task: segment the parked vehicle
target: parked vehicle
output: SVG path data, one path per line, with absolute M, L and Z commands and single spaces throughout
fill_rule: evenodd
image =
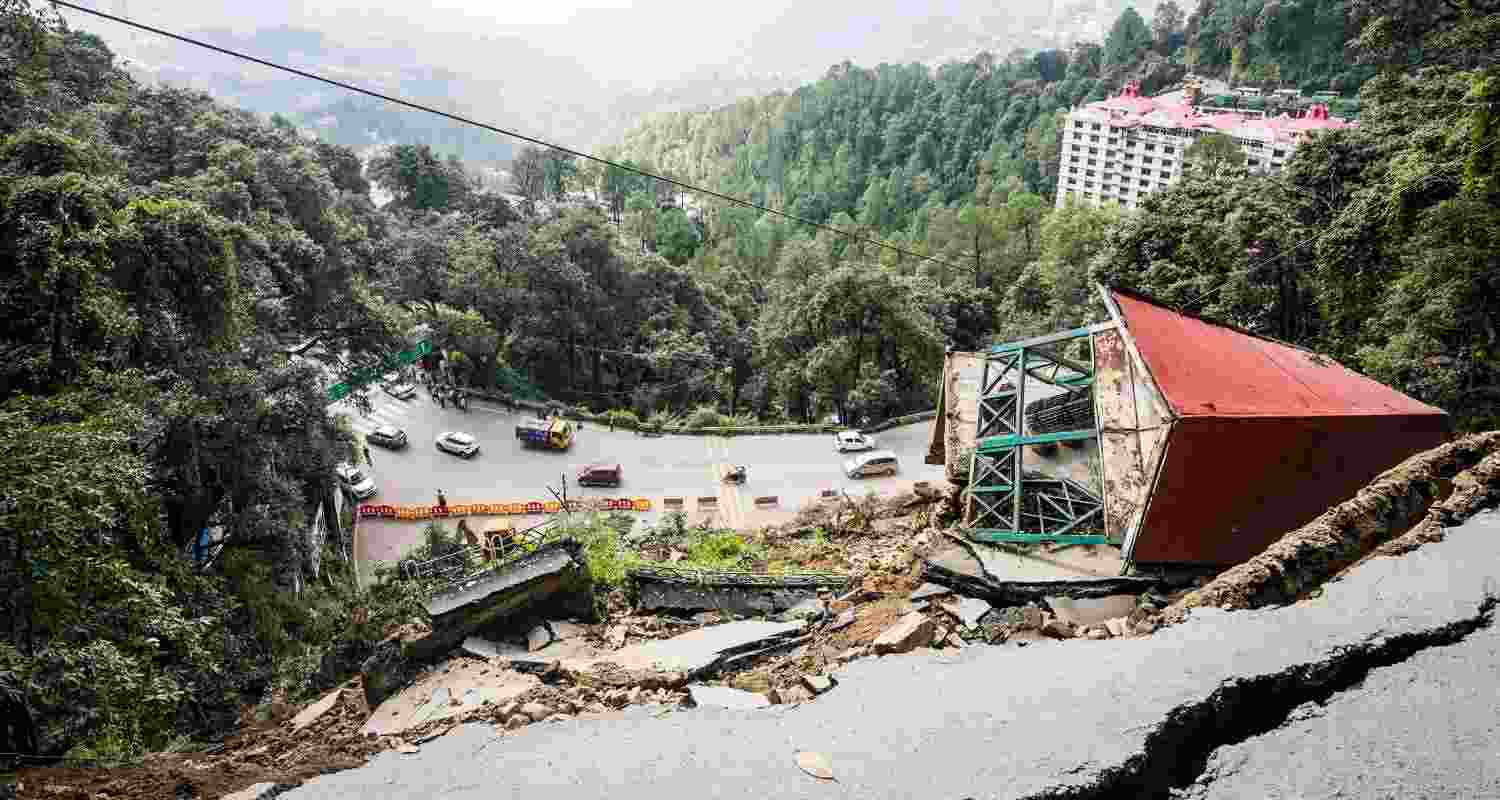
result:
M 876 449 L 876 441 L 874 437 L 866 435 L 858 431 L 840 431 L 834 436 L 837 452 L 859 452 L 872 450 Z
M 405 400 L 415 396 L 416 392 L 416 387 L 409 383 L 397 381 L 386 383 L 383 388 L 386 393 L 393 398 Z
M 744 484 L 747 478 L 747 470 L 745 466 L 737 466 L 723 477 L 723 481 L 727 483 Z
M 351 464 L 345 462 L 336 465 L 335 472 L 345 489 L 357 499 L 365 499 L 378 493 L 378 489 L 372 479 L 367 476 L 360 470 Z
M 897 457 L 894 452 L 887 450 L 862 453 L 846 460 L 843 465 L 845 474 L 850 478 L 862 478 L 885 474 L 890 475 L 895 475 L 899 469 Z
M 621 485 L 623 472 L 621 464 L 601 464 L 588 465 L 577 471 L 576 478 L 579 486 L 600 486 L 617 487 Z
M 559 450 L 565 450 L 572 444 L 576 429 L 572 422 L 557 416 L 546 419 L 532 419 L 522 420 L 516 427 L 516 436 L 525 446 Z
M 471 457 L 479 451 L 480 447 L 478 442 L 472 435 L 461 432 L 448 431 L 443 433 L 436 439 L 436 445 L 439 450 L 465 458 Z
M 378 427 L 366 435 L 366 441 L 372 444 L 390 449 L 400 449 L 408 446 L 408 439 L 405 432 L 393 426 L 386 425 Z

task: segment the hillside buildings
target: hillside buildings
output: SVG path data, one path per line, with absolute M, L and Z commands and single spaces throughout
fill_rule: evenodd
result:
M 1070 111 L 1062 139 L 1057 204 L 1060 208 L 1071 198 L 1088 206 L 1111 202 L 1133 209 L 1150 193 L 1168 187 L 1183 171 L 1185 150 L 1200 136 L 1213 133 L 1229 134 L 1244 149 L 1247 167 L 1253 171 L 1275 171 L 1282 167 L 1305 136 L 1311 132 L 1352 126 L 1357 123 L 1329 115 L 1327 105 L 1313 104 L 1299 118 L 1286 114 L 1268 118 L 1262 112 L 1209 109 L 1186 104 L 1180 92 L 1156 98 L 1141 96 L 1137 84 L 1130 84 L 1117 96 Z

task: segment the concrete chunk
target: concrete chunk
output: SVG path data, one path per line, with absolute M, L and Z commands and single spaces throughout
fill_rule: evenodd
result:
M 682 672 L 691 676 L 706 671 L 726 657 L 763 648 L 776 639 L 795 637 L 805 627 L 803 622 L 780 623 L 756 620 L 743 620 L 703 628 L 668 639 L 632 645 L 610 654 L 600 660 L 631 670 L 640 669 L 662 672 Z
M 908 599 L 915 602 L 916 601 L 943 595 L 951 595 L 954 591 L 949 587 L 929 582 L 924 584 L 910 594 Z
M 874 652 L 882 655 L 908 652 L 918 647 L 926 646 L 932 642 L 936 627 L 931 620 L 919 612 L 910 612 L 901 618 L 892 626 L 880 634 L 873 643 Z
M 691 685 L 688 690 L 696 706 L 711 706 L 735 709 L 749 709 L 765 707 L 771 705 L 769 699 L 762 694 L 725 687 L 701 685 Z
M 220 800 L 263 800 L 277 796 L 285 786 L 281 784 L 262 782 L 221 797 Z
M 534 652 L 543 648 L 552 642 L 552 633 L 545 625 L 538 625 L 531 629 L 527 636 L 527 648 L 529 652 Z

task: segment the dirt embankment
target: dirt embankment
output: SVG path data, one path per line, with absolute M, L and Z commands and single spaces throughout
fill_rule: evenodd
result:
M 1500 499 L 1500 430 L 1468 436 L 1411 457 L 1379 476 L 1354 497 L 1334 507 L 1301 528 L 1286 535 L 1251 560 L 1227 570 L 1210 583 L 1188 594 L 1164 611 L 1161 618 L 1168 623 L 1180 622 L 1191 608 L 1207 606 L 1241 609 L 1293 602 L 1367 558 L 1379 555 L 1398 555 L 1443 538 L 1443 527 L 1454 525 Z

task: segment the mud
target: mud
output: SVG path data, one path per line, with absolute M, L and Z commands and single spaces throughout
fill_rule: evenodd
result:
M 1414 456 L 1382 474 L 1351 499 L 1332 508 L 1307 525 L 1282 537 L 1259 555 L 1222 573 L 1208 584 L 1186 595 L 1163 612 L 1163 622 L 1180 623 L 1192 608 L 1209 606 L 1242 609 L 1294 602 L 1363 560 L 1375 555 L 1398 555 L 1442 538 L 1442 527 L 1455 524 L 1495 501 L 1500 492 L 1500 430 L 1468 436 Z

